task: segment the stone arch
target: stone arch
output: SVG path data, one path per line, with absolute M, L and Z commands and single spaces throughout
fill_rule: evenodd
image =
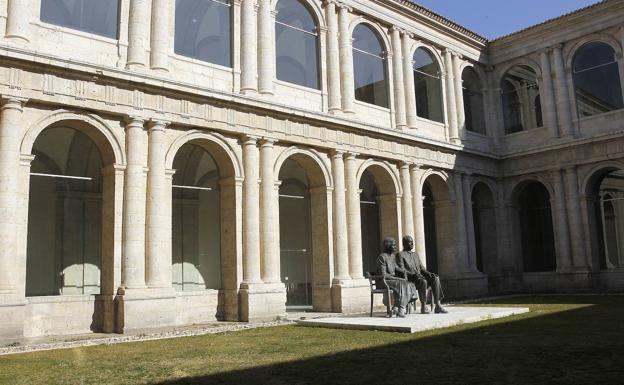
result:
M 383 45 L 388 58 L 390 58 L 392 54 L 392 47 L 390 39 L 387 30 L 377 23 L 361 16 L 354 19 L 350 22 L 349 29 L 350 36 L 352 36 L 355 28 L 359 25 L 363 24 L 369 27 L 381 38 L 381 42 Z
M 512 202 L 519 188 L 520 188 L 528 183 L 534 182 L 538 182 L 544 186 L 547 190 L 551 198 L 551 200 L 554 195 L 554 190 L 550 181 L 543 176 L 538 174 L 532 174 L 523 176 L 517 179 L 512 183 L 508 185 L 507 191 L 505 191 L 504 196 L 506 202 Z
M 533 59 L 529 57 L 524 57 L 512 61 L 499 68 L 499 69 L 496 73 L 495 79 L 498 81 L 494 84 L 500 85 L 502 82 L 504 77 L 507 73 L 511 69 L 516 66 L 526 66 L 534 71 L 538 80 L 542 78 L 542 69 L 538 62 Z
M 325 28 L 327 27 L 325 18 L 323 10 L 320 5 L 317 1 L 309 0 L 299 0 L 305 4 L 307 8 L 311 11 L 316 21 L 319 28 Z M 276 11 L 278 0 L 271 0 L 271 7 L 272 11 Z
M 437 63 L 439 68 L 440 68 L 441 76 L 445 77 L 446 76 L 444 59 L 443 58 L 440 50 L 436 47 L 423 41 L 413 43 L 410 49 L 410 56 L 412 59 L 417 49 L 422 48 L 428 50 L 434 57 Z
M 310 181 L 315 187 L 319 187 L 323 186 L 328 188 L 333 186 L 333 179 L 329 167 L 318 152 L 312 149 L 305 149 L 295 146 L 291 146 L 280 153 L 275 162 L 274 167 L 274 175 L 278 175 L 284 161 L 292 156 L 296 157 L 306 164 L 304 168 L 308 167 L 309 170 L 314 170 L 313 164 L 317 164 L 319 173 L 314 173 L 314 179 Z
M 357 174 L 357 184 L 362 192 L 360 196 L 360 226 L 362 234 L 362 255 L 364 270 L 371 272 L 376 270 L 375 261 L 380 252 L 380 241 L 388 236 L 394 238 L 400 247 L 402 234 L 401 221 L 400 200 L 402 193 L 396 172 L 396 168 L 385 162 L 368 159 L 359 168 Z
M 429 170 L 421 178 L 421 188 L 423 199 L 423 210 L 425 233 L 425 246 L 428 269 L 446 277 L 453 276 L 457 273 L 457 267 L 455 261 L 455 248 L 454 243 L 455 231 L 453 209 L 455 204 L 454 191 L 446 173 L 441 171 Z
M 546 271 L 555 271 L 557 263 L 556 255 L 553 212 L 552 208 L 553 196 L 553 190 L 540 178 L 533 176 L 527 176 L 515 184 L 511 190 L 510 199 L 512 208 L 511 217 L 513 248 L 519 270 L 526 273 Z
M 565 67 L 567 71 L 571 71 L 574 58 L 579 49 L 588 43 L 597 42 L 605 43 L 613 48 L 616 58 L 623 58 L 623 48 L 618 40 L 610 34 L 606 33 L 597 33 L 585 36 L 584 36 L 565 48 Z
M 41 132 L 47 128 L 58 126 L 61 124 L 66 124 L 83 132 L 91 138 L 97 145 L 102 155 L 104 164 L 112 164 L 125 165 L 126 161 L 124 147 L 120 144 L 124 142 L 115 131 L 101 118 L 94 114 L 82 114 L 67 110 L 57 110 L 45 116 L 34 123 L 25 134 L 22 140 L 20 150 L 22 154 L 31 154 L 34 143 Z
M 494 274 L 497 270 L 498 237 L 488 237 L 488 234 L 497 234 L 496 209 L 497 205 L 495 191 L 486 179 L 480 178 L 473 182 L 470 191 L 471 206 L 473 213 L 473 222 L 475 238 L 476 262 L 477 269 L 481 272 L 487 274 Z M 492 292 L 496 292 L 495 288 L 490 287 Z
M 175 170 L 172 170 L 173 178 L 169 189 L 171 195 L 168 200 L 167 213 L 171 215 L 171 226 L 170 231 L 172 243 L 172 269 L 175 287 L 175 278 L 183 276 L 184 270 L 179 268 L 189 261 L 197 261 L 197 267 L 186 270 L 197 273 L 197 277 L 202 277 L 196 281 L 205 284 L 203 288 L 196 284 L 200 290 L 211 289 L 220 289 L 228 291 L 236 291 L 238 286 L 237 261 L 241 238 L 237 231 L 238 223 L 240 219 L 236 212 L 242 201 L 240 185 L 243 175 L 242 161 L 226 137 L 218 133 L 194 130 L 181 133 L 170 145 L 165 158 L 166 168 L 171 170 L 174 166 L 176 157 L 185 146 L 194 145 L 204 150 L 215 163 L 219 177 L 218 186 L 210 186 L 214 188 L 209 193 L 198 189 L 193 196 L 184 195 L 176 199 L 174 192 Z M 231 319 L 235 318 L 237 304 L 234 298 L 219 296 L 215 307 L 210 313 Z M 196 241 L 194 246 L 198 253 L 187 258 L 180 253 L 176 254 L 177 250 L 195 250 L 191 248 L 179 247 L 184 243 Z M 190 231 L 204 231 L 203 235 L 197 234 L 195 238 L 187 231 L 184 238 L 178 225 L 187 223 Z M 188 188 L 182 189 L 177 188 L 175 192 L 179 195 L 194 191 Z M 212 245 L 202 244 L 202 238 L 211 238 Z M 207 270 L 209 266 L 221 270 L 218 274 Z M 208 319 L 206 314 L 198 314 L 199 319 Z M 219 247 L 214 247 L 214 242 L 219 242 Z M 218 194 L 217 198 L 208 194 Z
M 176 138 L 169 148 L 166 155 L 166 167 L 171 170 L 174 159 L 180 148 L 187 143 L 196 143 L 207 150 L 212 155 L 220 168 L 223 177 L 230 176 L 242 179 L 243 173 L 242 161 L 232 147 L 227 141 L 225 137 L 220 134 L 212 132 L 208 132 L 197 130 L 191 130 L 184 133 Z
M 24 159 L 34 158 L 33 163 L 23 169 L 29 179 L 27 195 L 23 234 L 29 234 L 24 238 L 26 254 L 26 279 L 33 274 L 30 281 L 47 272 L 36 270 L 46 266 L 39 261 L 53 261 L 55 267 L 47 273 L 64 278 L 59 281 L 49 281 L 47 288 L 33 286 L 30 296 L 50 295 L 83 294 L 86 300 L 93 301 L 93 312 L 76 314 L 65 301 L 55 302 L 57 314 L 66 314 L 69 322 L 81 330 L 87 330 L 113 332 L 114 316 L 112 300 L 115 290 L 115 267 L 120 257 L 116 247 L 121 236 L 121 212 L 117 208 L 123 204 L 117 198 L 119 174 L 115 171 L 122 168 L 126 161 L 120 137 L 104 120 L 93 114 L 82 114 L 64 110 L 57 110 L 35 122 L 27 131 L 22 139 L 20 151 Z M 57 168 L 56 172 L 36 171 L 28 176 L 32 169 L 39 167 L 38 158 L 29 154 L 37 152 L 45 165 L 51 158 L 45 154 L 59 148 L 54 141 L 65 140 L 67 155 L 65 168 Z M 88 167 L 72 164 L 83 161 L 77 154 L 82 153 L 86 156 L 95 156 L 95 148 L 99 159 L 95 164 L 90 159 Z M 53 293 L 49 288 L 61 288 Z
M 624 172 L 624 164 L 618 161 L 610 161 L 601 163 L 593 167 L 586 173 L 581 186 L 582 190 L 582 204 L 587 207 L 582 207 L 586 226 L 586 237 L 588 241 L 591 258 L 591 264 L 595 270 L 602 269 L 611 269 L 624 266 L 624 234 L 620 234 L 624 227 L 622 216 L 617 214 L 621 213 L 624 208 L 621 203 L 624 196 L 624 183 L 619 183 Z M 607 215 L 607 206 L 609 206 L 615 215 L 611 219 L 611 224 Z M 616 178 L 607 178 L 612 175 Z
M 311 305 L 316 311 L 330 311 L 332 307 L 330 289 L 331 285 L 333 257 L 332 250 L 331 202 L 333 182 L 327 166 L 320 154 L 311 149 L 303 149 L 293 146 L 283 151 L 277 158 L 275 164 L 275 174 L 279 180 L 279 214 L 275 225 L 279 224 L 280 264 L 280 275 L 287 288 L 287 306 L 305 305 L 297 303 L 302 287 L 310 288 L 311 293 L 306 292 L 306 305 Z

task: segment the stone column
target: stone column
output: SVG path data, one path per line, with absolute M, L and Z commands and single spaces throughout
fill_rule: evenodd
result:
M 414 225 L 414 212 L 412 206 L 412 192 L 410 172 L 410 168 L 411 164 L 403 162 L 400 167 L 400 176 L 402 188 L 401 206 L 402 218 L 402 228 L 404 236 L 408 235 L 413 237 L 415 240 Z
M 464 108 L 463 87 L 463 82 L 461 68 L 461 55 L 453 53 L 452 58 L 453 67 L 454 81 L 457 115 L 457 121 L 459 137 L 464 139 L 466 135 L 466 127 L 465 125 L 466 121 Z
M 476 244 L 474 224 L 473 211 L 472 198 L 471 179 L 469 175 L 465 175 L 463 178 L 463 187 L 465 207 L 466 222 L 467 242 L 468 254 L 467 252 L 468 262 L 468 270 L 472 272 L 477 272 L 476 255 Z
M 267 94 L 273 94 L 273 81 L 276 75 L 275 70 L 275 57 L 273 50 L 275 44 L 273 31 L 275 30 L 275 15 L 271 7 L 271 0 L 259 0 L 258 27 L 258 88 L 260 93 Z
M 570 242 L 565 203 L 565 193 L 561 170 L 557 169 L 552 171 L 552 177 L 554 194 L 551 198 L 551 206 L 553 214 L 553 220 L 557 260 L 557 270 L 561 270 L 565 271 L 570 269 L 573 264 L 571 259 L 570 248 Z
M 30 30 L 31 12 L 30 13 L 31 6 L 29 2 L 24 0 L 8 0 L 6 26 L 5 37 L 20 39 L 27 42 L 29 41 Z
M 349 279 L 349 254 L 348 241 L 346 197 L 344 161 L 344 152 L 336 150 L 332 154 L 332 166 L 334 183 L 333 202 L 333 229 L 335 268 L 335 279 L 340 280 Z
M 490 126 L 491 130 L 490 133 L 494 138 L 495 144 L 499 145 L 501 140 L 505 135 L 505 127 L 504 123 L 503 112 L 500 83 L 496 81 L 494 75 L 495 75 L 493 67 L 486 67 L 486 75 L 490 90 L 489 94 L 490 94 L 489 104 L 490 110 Z
M 576 166 L 572 166 L 565 169 L 565 176 L 568 218 L 571 238 L 572 254 L 572 258 L 574 266 L 577 270 L 587 270 L 589 265 L 586 252 L 585 235 L 580 204 L 580 196 L 578 184 L 578 175 Z
M 541 103 L 544 108 L 543 115 L 545 124 L 549 132 L 551 138 L 557 138 L 559 135 L 559 131 L 557 123 L 557 117 L 555 107 L 555 103 L 553 91 L 553 86 L 552 73 L 548 49 L 545 49 L 540 52 L 540 61 L 542 69 L 542 82 L 540 90 L 540 95 Z
M 570 137 L 574 135 L 574 130 L 572 126 L 572 119 L 567 86 L 566 75 L 562 53 L 562 45 L 560 44 L 553 47 L 553 55 L 555 70 L 555 91 L 556 99 L 557 115 L 560 126 L 560 133 L 562 137 Z
M 254 93 L 258 90 L 257 67 L 257 19 L 256 15 L 257 11 L 255 0 L 243 0 L 241 10 L 241 46 L 240 50 L 241 60 L 241 93 L 246 94 Z
M 251 136 L 245 136 L 243 143 L 243 163 L 245 179 L 243 183 L 243 282 L 248 284 L 251 283 L 261 283 L 260 249 L 259 208 L 259 151 L 257 146 L 258 138 Z
M 139 67 L 144 67 L 146 62 L 148 42 L 147 41 L 149 16 L 147 0 L 131 0 L 130 4 L 128 30 L 128 55 L 126 64 L 128 68 Z
M 164 71 L 168 71 L 169 36 L 172 36 L 169 32 L 169 18 L 170 2 L 167 0 L 152 0 L 151 25 L 151 41 L 150 64 L 152 69 Z
M 360 201 L 360 190 L 357 181 L 357 175 L 356 158 L 357 154 L 353 153 L 348 153 L 346 157 L 345 167 L 347 215 L 347 225 L 349 253 L 349 272 L 352 279 L 356 279 L 363 278 L 362 246 L 361 243 L 361 224 Z
M 419 166 L 415 165 L 410 170 L 412 194 L 412 201 L 414 217 L 414 236 L 415 250 L 418 254 L 424 266 L 426 266 L 426 254 L 425 231 L 424 217 L 423 202 L 422 187 L 420 183 L 420 178 L 422 174 Z
M 393 66 L 394 94 L 396 127 L 401 130 L 405 129 L 407 126 L 406 117 L 405 90 L 403 64 L 403 57 L 401 39 L 401 30 L 394 26 L 391 31 L 393 54 Z
M 404 84 L 404 90 L 406 114 L 406 122 L 408 127 L 415 128 L 417 124 L 417 117 L 415 93 L 413 65 L 413 58 L 411 54 L 411 44 L 413 41 L 408 33 L 404 33 L 402 36 L 403 69 L 404 74 L 403 78 Z
M 274 173 L 274 146 L 275 140 L 271 139 L 264 139 L 260 144 L 260 165 L 261 179 L 260 204 L 261 222 L 262 280 L 266 283 L 281 283 L 280 274 L 279 204 Z
M 330 113 L 335 113 L 341 110 L 340 69 L 338 35 L 338 21 L 336 11 L 336 0 L 324 0 L 327 23 L 327 58 L 328 96 L 329 100 L 328 107 Z
M 446 101 L 448 109 L 448 115 L 449 134 L 451 142 L 457 142 L 459 138 L 457 122 L 457 109 L 455 93 L 454 75 L 452 59 L 452 52 L 447 48 L 444 53 L 446 72 L 446 90 L 447 96 Z
M 349 30 L 350 17 L 349 16 L 350 8 L 341 4 L 339 11 L 339 42 L 340 72 L 342 99 L 342 109 L 344 113 L 354 113 L 354 85 L 353 64 L 352 41 L 352 37 Z
M 19 217 L 18 203 L 19 185 L 21 130 L 21 120 L 25 99 L 14 97 L 2 97 L 2 103 L 0 121 L 0 294 L 16 294 L 16 275 L 25 273 L 14 270 L 18 262 L 16 257 L 17 251 L 17 240 L 16 235 L 18 231 Z
M 126 148 L 127 166 L 125 172 L 123 214 L 123 258 L 121 286 L 127 289 L 145 288 L 145 225 L 146 203 L 146 182 L 145 178 L 146 164 L 146 133 L 144 129 L 144 119 L 139 117 L 129 117 L 126 128 Z
M 147 285 L 151 288 L 166 288 L 171 287 L 172 281 L 171 264 L 172 266 L 171 250 L 164 246 L 170 243 L 165 240 L 171 237 L 171 233 L 167 233 L 167 223 L 171 221 L 171 212 L 167 213 L 167 180 L 165 159 L 166 155 L 165 129 L 169 123 L 161 120 L 152 120 L 148 133 L 148 167 L 146 221 L 146 267 Z
M 456 261 L 459 272 L 469 272 L 469 260 L 467 240 L 466 220 L 465 209 L 465 199 L 463 181 L 463 175 L 458 172 L 453 174 L 453 178 L 455 193 L 455 222 L 456 237 L 455 241 Z

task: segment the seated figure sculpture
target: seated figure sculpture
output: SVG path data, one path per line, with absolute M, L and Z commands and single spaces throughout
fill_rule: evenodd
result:
M 379 274 L 384 277 L 390 289 L 392 289 L 394 298 L 394 306 L 391 313 L 386 316 L 391 317 L 393 313 L 397 313 L 397 317 L 404 318 L 407 304 L 416 296 L 416 287 L 405 278 L 400 277 L 395 255 L 396 247 L 396 241 L 391 238 L 385 238 L 382 243 L 382 248 L 383 252 L 379 256 L 377 260 L 377 267 Z M 388 298 L 384 298 L 384 302 L 391 300 Z
M 448 313 L 442 306 L 441 301 L 444 295 L 442 289 L 439 277 L 435 274 L 428 271 L 422 264 L 418 255 L 412 250 L 414 245 L 412 236 L 404 236 L 402 240 L 404 250 L 396 255 L 396 262 L 397 266 L 396 270 L 402 274 L 409 282 L 413 283 L 418 291 L 421 304 L 421 313 L 425 314 L 429 313 L 426 307 L 426 292 L 428 287 L 432 287 L 433 300 L 435 304 L 435 313 Z

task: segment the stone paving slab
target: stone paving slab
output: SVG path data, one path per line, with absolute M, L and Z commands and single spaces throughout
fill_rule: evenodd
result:
M 315 319 L 295 320 L 296 323 L 303 326 L 333 328 L 363 330 L 370 330 L 412 333 L 454 326 L 462 324 L 474 323 L 486 320 L 506 317 L 529 312 L 529 308 L 481 307 L 459 307 L 447 306 L 448 314 L 410 314 L 403 318 L 385 318 L 383 313 L 377 313 L 372 317 L 365 315 L 349 316 Z

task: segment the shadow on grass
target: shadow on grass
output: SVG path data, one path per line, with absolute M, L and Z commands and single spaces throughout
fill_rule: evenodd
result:
M 477 327 L 468 325 L 463 329 L 433 336 L 415 336 L 404 342 L 271 365 L 163 382 L 158 385 L 207 384 L 361 384 L 469 384 L 473 383 L 496 384 L 624 384 L 624 310 L 621 297 L 587 297 L 585 302 L 583 297 L 550 296 L 533 298 L 527 297 L 510 298 L 498 301 L 500 306 L 515 304 L 532 306 L 532 313 L 509 321 L 499 320 Z M 562 304 L 561 312 L 544 314 L 539 304 Z M 577 305 L 573 310 L 565 310 L 570 305 Z

